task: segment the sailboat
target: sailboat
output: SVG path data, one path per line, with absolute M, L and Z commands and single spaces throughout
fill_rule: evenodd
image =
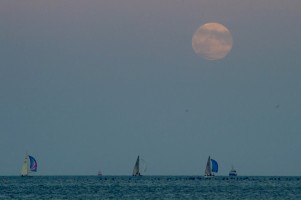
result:
M 237 176 L 237 172 L 232 165 L 232 168 L 230 172 L 229 171 L 229 176 Z
M 25 159 L 24 159 L 21 171 L 21 176 L 28 176 L 30 172 L 36 172 L 37 170 L 37 163 L 34 157 L 31 156 L 26 154 Z M 29 158 L 29 162 L 28 160 Z
M 211 177 L 215 175 L 213 174 L 218 172 L 218 165 L 217 161 L 216 161 L 212 159 L 211 160 L 209 155 L 207 162 L 205 171 L 205 175 L 203 176 L 207 177 Z
M 141 176 L 139 166 L 139 156 L 138 156 L 135 164 L 134 167 L 133 171 L 132 176 Z
M 97 176 L 102 176 L 103 175 L 101 171 L 99 170 L 97 174 Z

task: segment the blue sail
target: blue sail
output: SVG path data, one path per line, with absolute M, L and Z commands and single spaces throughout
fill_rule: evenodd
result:
M 28 156 L 30 160 L 30 171 L 35 172 L 37 171 L 37 163 L 35 159 L 31 156 L 30 155 Z
M 213 160 L 214 159 L 211 159 L 212 165 L 212 172 L 216 172 L 217 174 L 218 170 L 218 165 L 217 161 Z

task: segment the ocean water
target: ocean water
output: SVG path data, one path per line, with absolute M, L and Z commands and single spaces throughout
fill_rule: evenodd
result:
M 28 177 L 2 176 L 0 179 L 0 199 L 301 199 L 301 177 L 243 177 L 239 176 L 234 178 L 219 176 L 206 179 L 200 176 L 149 176 L 135 177 L 127 176 L 105 176 L 101 177 L 93 176 L 38 176 Z

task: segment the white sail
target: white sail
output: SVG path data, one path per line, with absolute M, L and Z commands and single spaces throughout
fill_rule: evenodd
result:
M 139 165 L 139 156 L 138 156 L 133 170 L 133 174 L 131 175 L 136 176 L 140 176 Z
M 26 155 L 22 166 L 21 173 L 22 176 L 28 176 L 29 172 L 28 165 L 28 156 Z
M 208 160 L 206 166 L 205 172 L 205 176 L 212 176 L 211 170 L 212 172 L 211 167 L 211 162 L 210 157 L 209 155 Z

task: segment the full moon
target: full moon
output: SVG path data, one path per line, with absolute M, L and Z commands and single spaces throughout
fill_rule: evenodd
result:
M 229 53 L 232 48 L 233 42 L 232 37 L 230 32 L 224 25 L 217 23 L 206 23 L 198 28 L 195 32 L 192 38 L 192 47 L 195 53 L 200 56 L 208 60 L 218 60 L 223 58 Z

